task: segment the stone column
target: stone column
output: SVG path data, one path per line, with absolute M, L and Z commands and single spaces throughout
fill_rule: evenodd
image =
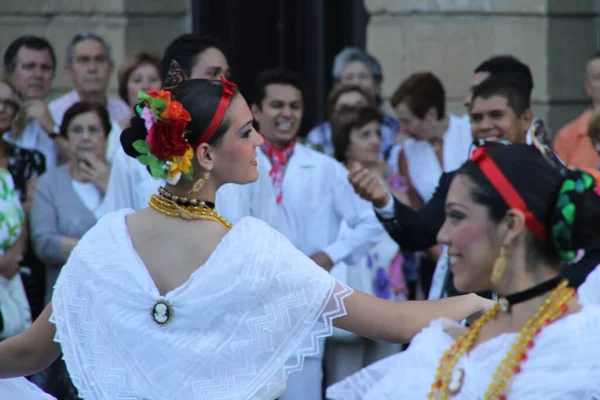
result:
M 443 80 L 447 92 L 449 111 L 464 115 L 461 100 L 468 89 L 473 69 L 483 60 L 493 55 L 512 54 L 530 66 L 534 77 L 533 110 L 536 116 L 544 118 L 553 132 L 580 113 L 589 104 L 583 88 L 585 63 L 597 48 L 599 7 L 597 0 L 564 1 L 560 0 L 364 0 L 371 15 L 367 41 L 368 50 L 382 61 L 385 75 L 384 94 L 389 96 L 402 80 L 413 72 L 430 70 Z
M 0 4 L 0 47 L 3 53 L 9 43 L 19 36 L 27 34 L 32 34 L 46 37 L 54 47 L 57 57 L 57 69 L 52 96 L 55 97 L 73 88 L 70 79 L 64 72 L 67 46 L 73 35 L 79 32 L 90 31 L 100 35 L 110 44 L 116 68 L 129 55 L 142 50 L 162 53 L 167 44 L 178 35 L 192 30 L 189 18 L 191 4 L 189 0 L 22 0 L 13 1 L 2 0 Z M 110 86 L 111 93 L 116 94 L 117 86 L 115 73 Z

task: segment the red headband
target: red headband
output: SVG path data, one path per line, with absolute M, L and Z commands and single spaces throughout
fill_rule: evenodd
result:
M 511 209 L 517 209 L 521 211 L 525 214 L 527 227 L 541 242 L 546 243 L 548 240 L 548 233 L 544 225 L 529 211 L 525 202 L 492 159 L 487 153 L 487 147 L 483 146 L 475 149 L 471 157 L 471 161 L 476 163 L 489 181 L 502 197 Z
M 231 99 L 234 94 L 234 89 L 237 85 L 228 81 L 225 77 L 221 76 L 220 79 L 223 89 L 218 107 L 209 125 L 193 146 L 196 148 L 202 143 L 206 143 L 210 140 L 221 123 L 229 106 Z

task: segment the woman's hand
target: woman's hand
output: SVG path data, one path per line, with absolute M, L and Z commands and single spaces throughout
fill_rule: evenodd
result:
M 24 257 L 27 248 L 28 236 L 26 225 L 24 225 L 20 236 L 5 252 L 0 258 L 0 275 L 1 275 L 10 280 L 19 272 L 20 264 Z
M 358 163 L 354 163 L 349 174 L 348 178 L 356 193 L 362 198 L 372 203 L 377 208 L 382 208 L 386 206 L 389 200 L 388 192 L 377 177 L 368 169 L 362 166 Z
M 470 326 L 478 319 L 496 304 L 498 302 L 488 299 L 484 298 L 474 294 L 471 294 L 474 296 L 475 308 L 479 308 L 480 310 L 470 315 L 466 319 L 467 326 Z
M 471 295 L 476 297 L 475 301 L 476 301 L 480 310 L 480 312 L 484 313 L 495 306 L 497 302 L 477 295 L 473 294 Z
M 105 160 L 97 158 L 95 155 L 89 154 L 85 154 L 80 157 L 78 168 L 81 174 L 82 178 L 94 184 L 101 192 L 104 195 L 107 189 L 110 175 L 110 169 Z
M 23 256 L 15 253 L 8 250 L 4 255 L 0 256 L 0 275 L 4 276 L 8 280 L 12 279 L 18 272 Z

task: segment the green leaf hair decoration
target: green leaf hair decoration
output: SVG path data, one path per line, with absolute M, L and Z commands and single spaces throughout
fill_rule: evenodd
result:
M 565 180 L 560 188 L 556 205 L 555 220 L 551 232 L 552 241 L 560 256 L 564 260 L 571 261 L 576 257 L 577 251 L 574 247 L 573 241 L 574 231 L 574 224 L 577 212 L 577 206 L 585 193 L 595 188 L 595 181 L 593 177 L 587 173 L 581 170 L 574 170 L 570 172 L 570 177 Z

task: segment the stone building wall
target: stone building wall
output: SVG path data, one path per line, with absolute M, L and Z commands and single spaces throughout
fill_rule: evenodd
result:
M 450 111 L 464 114 L 461 101 L 469 85 L 473 69 L 484 59 L 497 54 L 513 54 L 529 65 L 534 75 L 533 109 L 536 116 L 544 118 L 554 132 L 580 112 L 588 105 L 583 86 L 583 72 L 587 60 L 598 47 L 598 0 L 365 0 L 365 5 L 371 14 L 366 47 L 382 62 L 385 75 L 385 94 L 389 95 L 403 79 L 415 71 L 430 70 L 442 79 L 447 91 Z
M 44 36 L 52 43 L 58 58 L 57 72 L 54 84 L 53 97 L 72 89 L 70 78 L 62 72 L 65 66 L 66 48 L 73 35 L 79 32 L 91 31 L 104 37 L 111 46 L 113 59 L 117 65 L 129 55 L 140 50 L 155 51 L 160 54 L 168 43 L 175 37 L 185 32 L 191 31 L 190 10 L 191 0 L 0 0 L 0 48 L 3 53 L 9 43 L 20 35 L 29 34 Z M 112 74 L 111 93 L 116 93 L 116 74 Z
M 535 78 L 534 113 L 546 119 L 552 129 L 557 129 L 583 109 L 587 103 L 582 81 L 586 59 L 597 49 L 599 0 L 364 0 L 371 15 L 368 31 L 367 48 L 383 63 L 385 78 L 384 92 L 388 96 L 401 81 L 414 71 L 431 70 L 443 80 L 447 90 L 450 111 L 464 113 L 460 102 L 468 86 L 473 68 L 484 59 L 492 55 L 505 53 L 514 54 L 530 65 Z M 58 72 L 54 84 L 54 96 L 70 89 L 69 77 L 61 73 L 64 67 L 66 47 L 73 34 L 82 31 L 93 31 L 105 37 L 112 46 L 113 56 L 117 64 L 133 52 L 140 50 L 162 51 L 168 42 L 181 33 L 191 31 L 191 1 L 225 1 L 223 0 L 0 0 L 0 49 L 4 50 L 13 39 L 22 34 L 35 34 L 47 37 L 55 47 L 58 59 Z M 113 76 L 111 91 L 116 92 L 116 80 Z

